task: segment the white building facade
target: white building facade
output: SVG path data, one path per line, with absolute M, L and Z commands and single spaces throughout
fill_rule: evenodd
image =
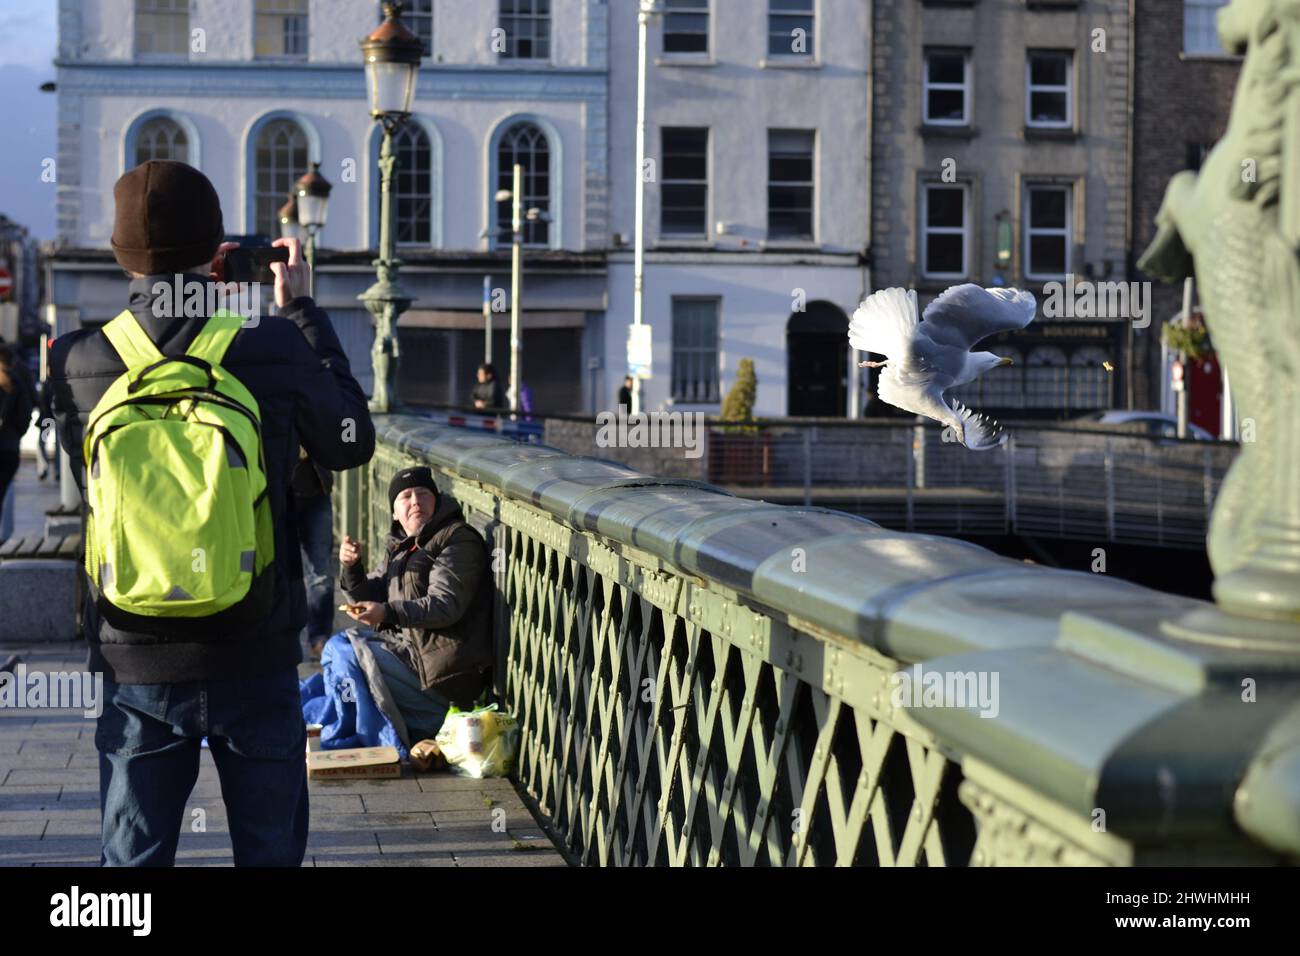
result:
M 867 0 L 660 0 L 661 14 L 650 21 L 647 69 L 644 321 L 652 325 L 653 373 L 643 384 L 643 407 L 718 412 L 741 358 L 753 358 L 758 382 L 755 415 L 852 415 L 850 359 L 846 336 L 848 316 L 871 288 L 868 266 L 870 177 L 869 130 L 870 4 Z M 624 361 L 626 326 L 632 317 L 637 63 L 636 4 L 628 0 L 610 5 L 610 229 L 616 238 L 609 256 L 609 315 L 606 363 L 611 369 Z
M 754 358 L 759 381 L 756 414 L 849 414 L 847 316 L 868 290 L 870 0 L 663 0 L 650 34 L 647 152 L 660 172 L 646 187 L 646 320 L 654 329 L 654 376 L 645 382 L 644 406 L 717 411 L 740 358 Z M 523 377 L 539 410 L 589 412 L 612 407 L 626 366 L 626 328 L 631 319 L 637 29 L 635 0 L 407 0 L 402 19 L 428 42 L 410 122 L 400 136 L 395 200 L 402 284 L 416 301 L 401 320 L 400 396 L 414 402 L 464 402 L 484 354 L 483 277 L 496 289 L 492 358 L 502 373 L 509 367 L 509 204 L 494 201 L 516 160 L 525 166 L 524 204 L 548 214 L 527 229 L 523 294 Z M 109 319 L 125 305 L 126 280 L 110 253 L 114 181 L 146 158 L 180 158 L 205 172 L 221 197 L 228 236 L 277 236 L 276 216 L 294 181 L 316 162 L 333 187 L 318 256 L 316 297 L 330 313 L 364 387 L 369 388 L 372 320 L 356 297 L 373 282 L 379 225 L 379 130 L 368 114 L 359 42 L 381 19 L 379 0 L 60 0 L 58 222 L 62 247 L 53 264 L 60 331 Z
M 58 220 L 63 249 L 55 266 L 61 330 L 110 318 L 125 305 L 125 281 L 108 247 L 114 216 L 112 186 L 122 173 L 148 158 L 179 158 L 201 169 L 218 189 L 228 235 L 279 235 L 275 215 L 297 178 L 317 162 L 332 185 L 328 221 L 319 238 L 317 298 L 330 313 L 364 386 L 369 387 L 371 319 L 355 298 L 375 280 L 371 261 L 378 244 L 380 129 L 369 117 L 359 41 L 381 22 L 381 4 L 365 0 L 60 0 Z M 408 400 L 465 401 L 486 342 L 481 311 L 483 275 L 499 290 L 493 363 L 508 369 L 509 207 L 493 200 L 516 159 L 525 164 L 525 200 L 551 217 L 527 234 L 524 296 L 525 375 L 539 407 L 584 407 L 591 381 L 582 358 L 598 350 L 607 296 L 603 254 L 607 242 L 606 13 L 603 0 L 413 0 L 402 16 L 428 43 L 411 119 L 397 141 L 396 205 L 402 285 L 417 300 L 399 325 L 404 346 L 399 388 Z

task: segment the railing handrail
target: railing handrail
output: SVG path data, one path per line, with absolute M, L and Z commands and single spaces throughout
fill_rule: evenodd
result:
M 934 421 L 887 417 L 860 418 L 764 417 L 748 420 L 729 420 L 705 414 L 704 423 L 710 429 L 730 428 L 783 429 L 886 429 L 923 428 L 929 431 L 941 431 L 944 426 Z M 1208 447 L 1238 446 L 1240 442 L 1220 438 L 1204 439 L 1151 436 L 1140 432 L 1081 423 L 1058 423 L 1034 419 L 1001 419 L 1004 428 L 1010 430 L 1092 434 L 1145 440 L 1153 444 L 1185 444 Z M 446 412 L 460 412 L 480 417 L 510 419 L 512 415 L 543 423 L 548 419 L 598 425 L 596 414 L 612 414 L 615 410 L 609 409 L 593 414 L 542 411 L 512 412 L 508 409 L 479 409 L 469 405 L 450 403 L 422 403 L 412 406 L 413 410 L 425 409 Z M 692 413 L 682 409 L 666 408 L 661 413 Z
M 611 463 L 394 414 L 376 419 L 380 442 L 431 464 L 456 488 L 497 510 L 536 514 L 530 534 L 555 542 L 575 533 L 629 561 L 629 580 L 677 582 L 694 594 L 725 602 L 743 617 L 749 607 L 815 637 L 821 651 L 807 679 L 868 700 L 873 687 L 856 686 L 852 661 L 862 652 L 939 672 L 1001 675 L 1001 706 L 996 720 L 986 720 L 972 707 L 904 705 L 899 713 L 880 701 L 890 688 L 875 686 L 875 707 L 895 720 L 910 720 L 934 735 L 950 758 L 1015 782 L 1011 789 L 1063 809 L 1083 825 L 1100 808 L 1112 832 L 1140 846 L 1203 839 L 1230 855 L 1250 851 L 1232 821 L 1234 792 L 1257 747 L 1279 728 L 1296 696 L 1297 654 L 1262 664 L 1257 654 L 1176 639 L 1181 620 L 1213 611 L 1210 605 L 1094 574 L 1026 565 L 959 540 L 885 530 L 874 522 L 821 508 L 778 506 L 740 499 L 700 482 L 654 478 Z M 1234 692 L 1238 672 L 1271 684 L 1272 702 L 1243 709 Z M 1273 779 L 1272 816 L 1294 814 L 1300 796 Z M 1272 851 L 1300 854 L 1300 837 L 1283 823 L 1271 829 Z

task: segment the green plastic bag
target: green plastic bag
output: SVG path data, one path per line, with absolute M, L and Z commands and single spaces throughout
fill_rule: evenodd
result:
M 497 704 L 493 704 L 466 711 L 451 707 L 436 738 L 438 744 L 448 762 L 449 768 L 461 775 L 476 778 L 505 777 L 513 770 L 518 751 L 519 733 L 518 722 L 511 714 L 497 711 Z

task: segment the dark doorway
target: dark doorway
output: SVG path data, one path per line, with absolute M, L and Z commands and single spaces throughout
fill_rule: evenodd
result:
M 793 313 L 787 323 L 787 376 L 788 416 L 845 417 L 847 409 L 848 371 L 848 318 L 840 308 L 829 302 L 817 301 L 809 303 L 805 311 Z

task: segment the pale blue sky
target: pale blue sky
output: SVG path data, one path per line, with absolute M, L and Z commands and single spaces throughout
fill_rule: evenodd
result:
M 56 95 L 38 92 L 39 84 L 56 79 L 52 63 L 57 49 L 57 0 L 0 0 L 0 119 L 3 147 L 0 151 L 0 212 L 26 227 L 39 239 L 55 238 L 54 184 L 41 181 L 42 159 L 56 156 Z

